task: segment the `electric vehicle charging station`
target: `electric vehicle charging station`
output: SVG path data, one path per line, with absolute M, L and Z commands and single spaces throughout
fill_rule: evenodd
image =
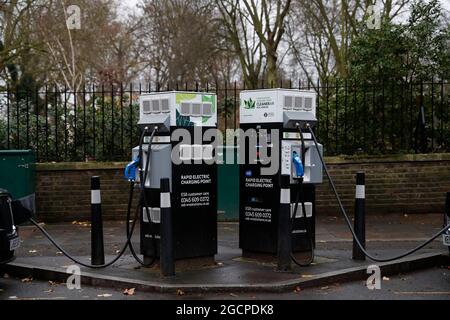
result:
M 240 167 L 240 225 L 239 244 L 244 256 L 254 253 L 260 253 L 273 255 L 277 253 L 278 237 L 278 213 L 280 205 L 280 180 L 282 175 L 290 175 L 290 187 L 292 235 L 292 252 L 313 251 L 315 244 L 315 185 L 323 182 L 322 167 L 319 156 L 323 151 L 322 145 L 315 146 L 310 133 L 306 133 L 306 125 L 314 126 L 316 122 L 316 93 L 309 91 L 303 91 L 288 89 L 243 90 L 240 95 L 240 128 L 244 131 L 254 129 L 258 138 L 256 161 L 250 164 L 246 156 Z M 274 174 L 268 175 L 261 174 L 261 168 L 271 166 L 260 160 L 260 147 L 267 146 L 267 153 L 278 157 L 279 168 Z M 245 150 L 249 150 L 247 140 Z M 296 205 L 296 199 L 302 203 Z
M 142 162 L 145 166 L 149 156 L 148 174 L 145 179 L 145 193 L 147 209 L 144 202 L 141 208 L 140 216 L 141 228 L 141 243 L 140 248 L 145 261 L 160 255 L 160 224 L 161 220 L 160 183 L 161 178 L 169 178 L 171 195 L 170 200 L 173 216 L 173 226 L 175 259 L 182 259 L 202 257 L 213 257 L 217 252 L 217 168 L 216 164 L 206 164 L 205 160 L 212 159 L 213 147 L 212 142 L 203 140 L 203 135 L 207 129 L 217 128 L 217 99 L 215 94 L 194 92 L 173 92 L 143 94 L 140 98 L 140 119 L 138 123 L 141 129 L 147 128 L 142 147 L 135 147 L 132 152 L 133 159 L 138 159 L 141 148 L 142 154 Z M 174 141 L 172 135 L 176 129 L 183 129 L 190 134 L 192 141 Z M 175 163 L 171 160 L 173 154 L 180 157 L 181 163 Z M 142 178 L 137 174 L 137 182 Z
M 140 203 L 133 221 L 127 216 L 127 241 L 117 255 L 107 263 L 101 262 L 89 264 L 72 256 L 59 245 L 29 213 L 20 214 L 21 209 L 3 205 L 0 214 L 6 213 L 6 226 L 13 220 L 19 224 L 29 220 L 65 257 L 86 268 L 101 269 L 109 267 L 119 260 L 128 247 L 138 263 L 146 267 L 152 265 L 156 258 L 160 258 L 162 278 L 175 275 L 163 272 L 166 252 L 173 252 L 176 259 L 213 258 L 217 251 L 217 171 L 213 154 L 215 142 L 208 141 L 208 130 L 217 128 L 217 97 L 213 94 L 190 92 L 166 92 L 142 95 L 140 99 L 140 116 L 139 125 L 143 129 L 139 145 L 132 150 L 133 160 L 124 171 L 132 190 L 137 180 L 142 188 Z M 446 245 L 450 245 L 450 191 L 447 195 L 445 227 L 423 243 L 413 249 L 394 257 L 382 258 L 368 253 L 352 226 L 323 158 L 323 146 L 318 143 L 313 128 L 316 122 L 316 97 L 313 92 L 281 89 L 242 91 L 240 108 L 241 128 L 244 132 L 244 139 L 249 137 L 244 131 L 253 131 L 256 160 L 242 162 L 242 156 L 247 157 L 248 144 L 253 144 L 251 139 L 239 148 L 240 175 L 240 225 L 239 244 L 244 256 L 261 253 L 270 256 L 278 254 L 278 270 L 283 271 L 281 261 L 295 262 L 302 267 L 310 263 L 298 263 L 293 253 L 311 251 L 311 263 L 314 259 L 316 206 L 315 189 L 317 184 L 322 183 L 323 173 L 327 176 L 343 216 L 361 253 L 374 262 L 387 262 L 404 258 L 423 248 L 442 235 Z M 248 262 L 222 270 L 226 274 L 233 274 L 235 281 L 239 281 L 237 288 L 254 287 L 255 274 L 266 281 L 272 277 L 264 273 L 272 271 L 271 267 L 252 271 L 252 277 L 248 277 Z M 143 263 L 134 251 L 131 239 L 137 218 L 141 223 L 141 252 L 145 258 Z M 205 275 L 205 285 L 210 285 L 209 280 L 217 281 L 217 271 L 211 278 L 203 267 L 197 273 L 199 279 Z M 190 136 L 179 143 L 177 129 L 185 130 Z M 91 188 L 91 196 L 100 202 L 100 189 Z M 175 250 L 164 250 L 172 245 L 163 246 L 166 239 L 173 239 Z M 276 158 L 276 170 L 266 158 Z M 167 236 L 167 226 L 171 226 L 174 236 Z M 133 197 L 130 191 L 128 214 L 129 216 Z M 230 288 L 229 277 L 225 275 L 226 288 Z M 137 269 L 134 273 L 155 276 Z M 182 162 L 173 162 L 175 154 Z M 280 255 L 280 248 L 288 248 Z M 188 284 L 189 275 L 182 283 Z M 168 283 L 173 285 L 177 283 L 171 279 Z M 284 275 L 280 278 L 285 284 L 286 279 Z M 164 223 L 170 217 L 173 222 Z M 116 272 L 111 268 L 107 274 Z M 170 265 L 174 267 L 172 255 Z M 16 214 L 12 220 L 11 212 Z

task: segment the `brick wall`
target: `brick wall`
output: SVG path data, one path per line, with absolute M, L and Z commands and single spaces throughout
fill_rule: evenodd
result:
M 354 196 L 355 173 L 359 170 L 366 170 L 366 193 L 367 213 L 372 214 L 405 213 L 433 213 L 442 212 L 445 199 L 445 192 L 450 191 L 450 154 L 432 154 L 430 155 L 407 155 L 383 157 L 330 157 L 326 159 L 337 188 L 347 209 L 352 212 Z M 102 206 L 105 219 L 123 219 L 126 212 L 128 197 L 129 185 L 123 178 L 123 171 L 124 163 L 57 163 L 53 164 L 38 164 L 36 181 L 37 211 L 39 218 L 48 222 L 59 221 L 87 220 L 90 215 L 90 176 L 97 175 L 101 176 L 102 198 Z M 326 179 L 324 184 L 317 189 L 318 214 L 338 214 L 338 207 Z
M 61 221 L 86 220 L 90 218 L 90 182 L 91 176 L 98 175 L 101 179 L 101 191 L 103 215 L 105 219 L 121 219 L 126 215 L 129 191 L 129 185 L 123 178 L 123 173 L 124 163 L 56 163 L 52 164 L 38 164 L 36 175 L 36 202 L 38 218 L 48 222 Z
M 337 189 L 347 210 L 353 210 L 355 189 L 356 171 L 363 170 L 366 174 L 366 212 L 371 214 L 406 213 L 438 213 L 443 212 L 446 192 L 450 191 L 450 154 L 431 154 L 427 155 L 407 155 L 376 157 L 331 157 L 326 159 Z M 335 198 L 328 183 L 324 179 L 325 183 L 320 186 L 317 191 L 317 198 L 318 212 L 326 214 L 338 214 L 338 208 Z

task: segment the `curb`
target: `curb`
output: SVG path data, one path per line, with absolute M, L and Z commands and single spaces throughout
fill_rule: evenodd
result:
M 128 278 L 118 277 L 92 273 L 88 272 L 82 272 L 81 281 L 83 285 L 123 289 L 126 287 L 133 287 L 137 290 L 145 292 L 170 293 L 176 293 L 178 289 L 188 293 L 229 292 L 278 292 L 291 291 L 298 287 L 302 289 L 322 286 L 332 284 L 338 282 L 347 282 L 367 279 L 367 265 L 344 269 L 336 271 L 324 273 L 305 278 L 301 278 L 270 283 L 244 284 L 206 284 L 202 285 L 196 284 L 163 284 L 150 281 L 145 281 Z M 383 276 L 388 276 L 425 269 L 450 263 L 450 258 L 447 253 L 428 253 L 406 258 L 392 262 L 376 264 L 380 267 Z M 31 276 L 36 279 L 50 281 L 65 282 L 69 275 L 63 268 L 42 266 L 37 267 L 32 265 L 14 262 L 0 267 L 0 270 L 4 272 L 17 277 L 27 277 Z M 176 277 L 170 279 L 176 281 Z

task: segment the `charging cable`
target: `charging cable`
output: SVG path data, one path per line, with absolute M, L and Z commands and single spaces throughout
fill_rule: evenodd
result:
M 115 258 L 113 258 L 110 262 L 100 265 L 92 265 L 81 261 L 71 255 L 36 221 L 32 217 L 27 219 L 42 232 L 51 243 L 69 259 L 75 263 L 88 268 L 97 269 L 105 268 L 110 266 L 117 262 L 123 255 L 129 246 L 132 254 L 136 261 L 145 266 L 149 266 L 153 264 L 156 258 L 155 255 L 150 264 L 145 264 L 136 254 L 131 241 L 134 231 L 136 223 L 141 206 L 138 204 L 135 215 L 130 229 L 130 222 L 131 210 L 134 187 L 134 181 L 130 180 L 131 187 L 127 213 L 127 236 L 126 241 L 122 248 Z M 157 130 L 156 126 L 151 135 L 147 155 L 147 161 L 144 173 L 144 178 L 146 178 L 148 173 L 148 166 L 150 159 L 151 144 L 154 136 Z M 141 135 L 139 146 L 140 151 L 139 160 L 142 159 L 142 146 L 144 137 L 149 128 L 145 128 Z M 150 222 L 151 222 L 145 194 L 145 189 L 141 187 L 141 193 L 145 203 L 147 216 Z M 128 174 L 130 178 L 132 175 L 130 171 L 132 169 L 127 166 Z M 145 186 L 145 182 L 141 182 L 141 186 Z M 156 241 L 153 242 L 156 249 Z M 154 232 L 153 234 L 153 239 L 155 239 Z
M 373 256 L 366 251 L 364 247 L 359 240 L 352 226 L 352 224 L 347 214 L 340 198 L 338 194 L 333 180 L 329 173 L 328 169 L 322 155 L 319 150 L 318 142 L 311 127 L 308 123 L 306 126 L 309 131 L 310 132 L 318 152 L 319 157 L 334 193 L 342 214 L 345 220 L 347 225 L 351 232 L 354 239 L 361 250 L 368 258 L 376 262 L 388 262 L 400 259 L 410 255 L 418 251 L 426 246 L 432 242 L 441 235 L 450 229 L 450 225 L 448 225 L 442 229 L 425 242 L 414 248 L 404 253 L 394 257 L 388 258 L 378 258 Z
M 300 201 L 302 208 L 302 216 L 305 228 L 306 234 L 309 240 L 310 244 L 310 256 L 308 260 L 304 263 L 298 261 L 295 257 L 293 253 L 291 253 L 291 258 L 293 262 L 297 265 L 301 267 L 305 267 L 309 266 L 313 263 L 315 255 L 314 248 L 314 241 L 311 230 L 309 228 L 305 204 L 303 196 L 304 167 L 305 159 L 305 155 L 306 149 L 303 134 L 298 124 L 297 127 L 299 131 L 301 141 L 301 159 L 295 150 L 293 153 L 293 162 L 297 177 L 293 178 L 297 181 L 298 185 L 296 192 L 296 197 L 293 214 L 291 220 L 291 233 L 293 232 L 296 215 Z
M 143 168 L 143 138 L 148 131 L 148 127 L 145 127 L 139 143 L 139 155 L 138 157 L 140 181 L 141 196 L 136 211 L 135 219 L 137 219 L 142 208 L 142 203 L 145 207 L 144 210 L 149 224 L 152 239 L 153 251 L 154 253 L 150 262 L 146 263 L 141 259 L 137 255 L 132 243 L 129 244 L 130 250 L 133 256 L 138 263 L 145 267 L 149 267 L 153 265 L 156 260 L 156 251 L 157 249 L 156 236 L 148 205 L 147 197 L 145 189 L 145 185 L 147 178 L 149 169 L 149 165 L 151 160 L 151 149 L 154 137 L 158 129 L 159 128 L 155 126 L 150 136 L 150 137 L 147 149 L 147 155 L 146 159 L 145 168 Z M 132 202 L 134 189 L 134 180 L 130 180 L 130 193 L 127 211 L 127 226 L 126 224 L 127 235 L 129 232 L 129 224 L 131 213 Z

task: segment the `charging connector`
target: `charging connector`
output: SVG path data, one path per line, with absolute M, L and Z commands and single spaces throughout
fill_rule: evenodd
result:
M 294 179 L 303 178 L 304 174 L 304 167 L 299 155 L 296 151 L 293 151 L 292 159 L 294 167 L 295 175 L 294 174 Z
M 110 262 L 100 265 L 92 265 L 88 263 L 84 263 L 67 252 L 39 223 L 30 217 L 29 221 L 40 230 L 53 245 L 68 258 L 77 264 L 88 268 L 97 269 L 105 268 L 112 265 L 122 257 L 128 247 L 129 247 L 134 258 L 143 266 L 148 267 L 152 265 L 157 257 L 153 256 L 152 261 L 146 265 L 137 255 L 134 249 L 131 241 L 135 227 L 142 205 L 142 200 L 147 209 L 146 211 L 149 221 L 151 221 L 146 198 L 143 181 L 146 179 L 149 167 L 149 158 L 146 162 L 145 170 L 142 173 L 142 146 L 144 137 L 148 130 L 147 126 L 142 133 L 140 139 L 139 150 L 140 148 L 140 156 L 128 165 L 125 171 L 125 176 L 130 182 L 130 190 L 126 224 L 126 241 L 119 253 Z M 141 168 L 140 175 L 141 173 L 141 203 L 137 206 L 135 215 L 130 227 L 131 211 L 134 187 L 135 174 L 137 167 Z M 148 152 L 150 152 L 153 138 L 158 128 L 155 126 L 150 138 Z M 156 251 L 155 233 L 152 231 L 153 244 Z
M 430 238 L 426 241 L 418 246 L 402 254 L 395 257 L 387 258 L 379 258 L 375 257 L 368 253 L 364 247 L 361 243 L 354 230 L 350 219 L 346 212 L 339 195 L 337 192 L 334 182 L 329 172 L 326 164 L 322 156 L 319 152 L 319 157 L 329 181 L 331 187 L 333 191 L 339 206 L 340 210 L 349 229 L 355 241 L 361 250 L 367 257 L 373 261 L 378 262 L 388 262 L 400 259 L 410 255 L 418 251 L 426 246 L 432 242 L 437 238 L 446 232 L 450 227 L 450 225 L 448 225 L 435 234 Z M 306 128 L 311 134 L 313 140 L 317 148 L 318 147 L 318 143 L 314 133 L 310 125 L 306 123 Z
M 124 176 L 128 181 L 133 182 L 136 180 L 136 172 L 138 168 L 140 162 L 140 158 L 138 155 L 138 157 L 127 165 L 124 172 Z
M 291 233 L 293 230 L 294 224 L 297 214 L 299 203 L 301 204 L 302 212 L 302 217 L 306 233 L 309 239 L 310 245 L 310 256 L 308 261 L 304 263 L 298 261 L 295 257 L 293 253 L 291 253 L 291 258 L 293 262 L 297 265 L 301 267 L 306 267 L 312 264 L 314 260 L 315 255 L 314 248 L 314 239 L 311 231 L 308 226 L 308 222 L 305 203 L 303 196 L 304 169 L 306 148 L 303 133 L 299 124 L 297 122 L 296 128 L 298 129 L 301 141 L 300 157 L 298 152 L 294 150 L 292 159 L 294 167 L 295 174 L 294 179 L 297 183 L 296 198 L 294 208 L 294 212 L 292 216 L 291 223 Z

